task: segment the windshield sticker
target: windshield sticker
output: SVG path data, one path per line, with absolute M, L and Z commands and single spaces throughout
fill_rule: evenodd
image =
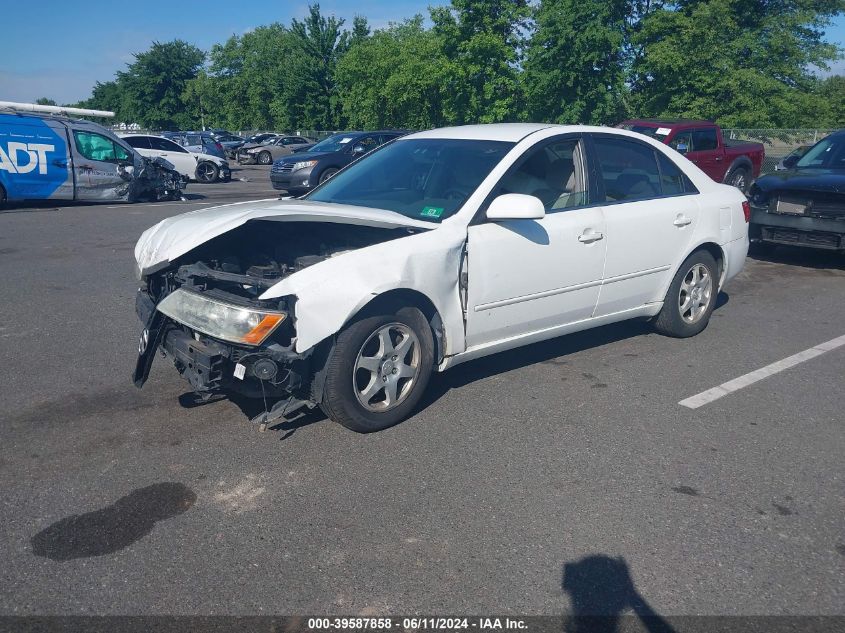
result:
M 656 135 L 665 136 L 670 134 L 672 128 L 668 128 L 662 127 L 657 129 L 655 133 Z
M 445 209 L 441 207 L 425 206 L 420 213 L 420 216 L 424 217 L 433 218 L 440 218 L 444 210 Z
M 352 142 L 352 137 L 344 137 L 338 142 L 341 144 L 345 144 L 350 142 L 351 140 Z

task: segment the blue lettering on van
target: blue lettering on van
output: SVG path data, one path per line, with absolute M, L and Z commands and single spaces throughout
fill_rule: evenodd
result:
M 49 126 L 42 119 L 35 117 L 22 117 L 11 115 L 0 115 L 0 180 L 4 185 L 10 198 L 22 197 L 38 199 L 50 198 L 70 177 L 68 166 L 69 160 L 67 142 L 60 133 Z

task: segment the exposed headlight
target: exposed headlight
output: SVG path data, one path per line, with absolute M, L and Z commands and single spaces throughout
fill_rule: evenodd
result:
M 309 160 L 307 161 L 302 161 L 294 163 L 293 171 L 297 171 L 305 168 L 312 167 L 317 164 L 317 160 Z
M 172 319 L 204 334 L 230 342 L 251 345 L 259 345 L 285 320 L 286 314 L 282 312 L 263 311 L 230 304 L 182 289 L 178 289 L 166 297 L 158 304 L 157 309 Z

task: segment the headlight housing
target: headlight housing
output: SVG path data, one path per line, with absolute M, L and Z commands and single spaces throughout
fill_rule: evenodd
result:
M 260 345 L 285 319 L 287 315 L 283 312 L 262 310 L 231 304 L 182 289 L 178 289 L 166 297 L 158 304 L 157 309 L 170 318 L 208 336 L 234 343 L 250 345 Z
M 295 163 L 292 171 L 297 171 L 305 168 L 312 167 L 317 164 L 317 160 L 309 160 L 307 161 L 301 161 Z

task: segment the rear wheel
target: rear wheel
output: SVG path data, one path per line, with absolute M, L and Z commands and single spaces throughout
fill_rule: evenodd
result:
M 663 306 L 654 323 L 655 329 L 664 335 L 682 338 L 696 335 L 705 329 L 715 306 L 718 290 L 718 267 L 712 255 L 706 251 L 701 250 L 693 253 L 686 259 L 677 272 L 667 292 Z
M 385 429 L 405 419 L 418 403 L 428 383 L 432 369 L 434 344 L 430 325 L 421 311 L 413 307 L 404 307 L 391 314 L 387 313 L 363 318 L 350 324 L 338 336 L 326 366 L 326 378 L 321 406 L 328 417 L 354 431 L 365 433 Z
M 322 173 L 319 179 L 319 183 L 321 184 L 336 174 L 340 170 L 333 168 L 329 168 Z
M 738 167 L 732 170 L 727 179 L 727 183 L 745 193 L 749 185 L 749 173 L 747 169 L 743 167 Z
M 264 165 L 268 165 L 272 163 L 272 155 L 267 151 L 263 151 L 259 153 L 257 159 L 259 164 Z
M 205 183 L 212 183 L 216 182 L 219 176 L 219 168 L 214 164 L 210 162 L 202 162 L 198 164 L 196 171 L 196 177 L 197 181 Z

